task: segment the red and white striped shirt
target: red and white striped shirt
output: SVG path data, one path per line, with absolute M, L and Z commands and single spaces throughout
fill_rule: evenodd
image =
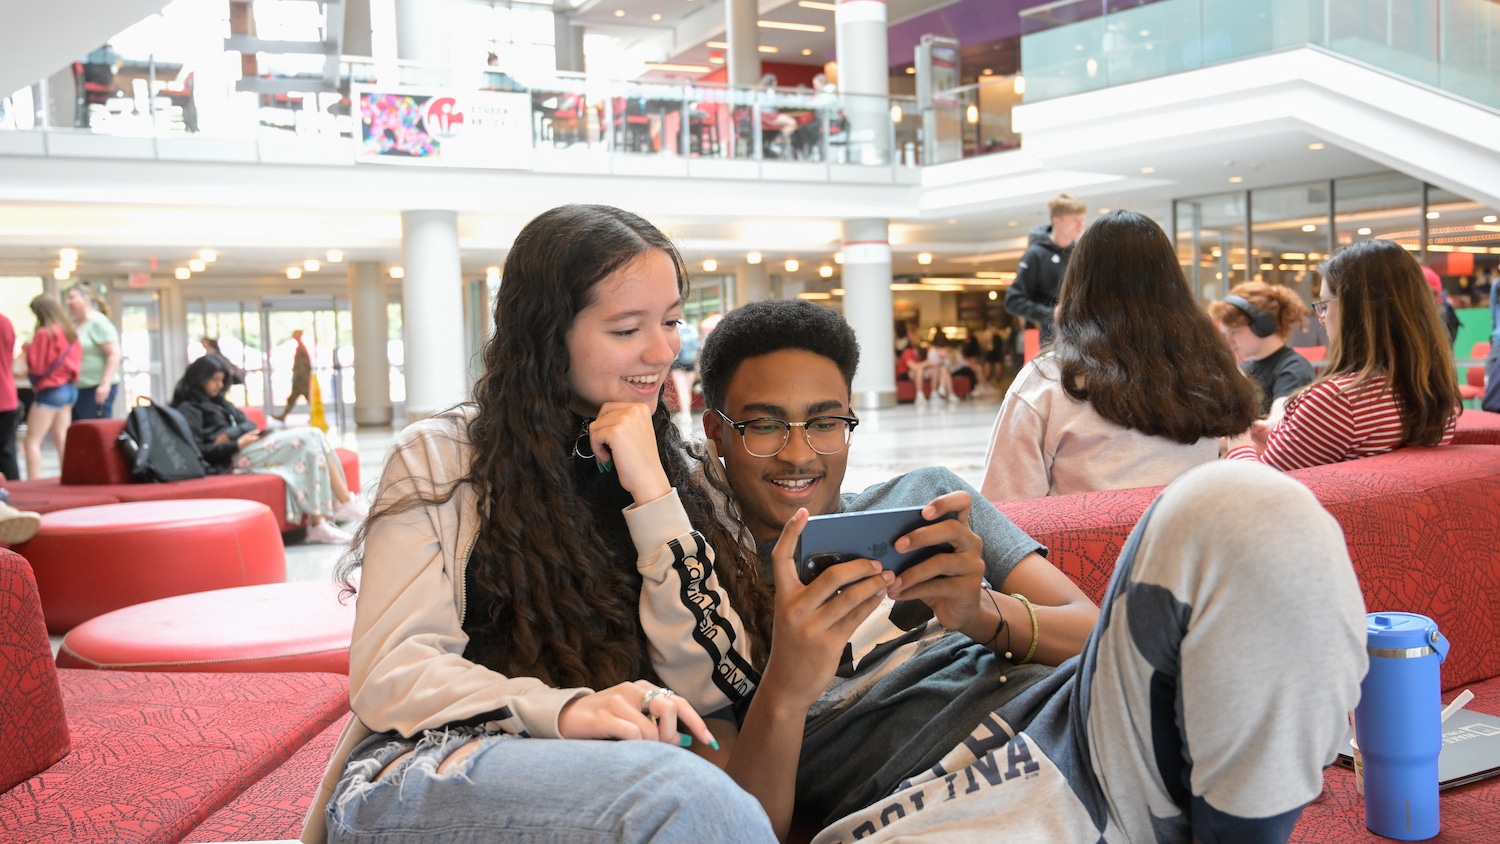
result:
M 1373 456 L 1395 450 L 1402 445 L 1402 424 L 1399 401 L 1386 380 L 1374 380 L 1352 387 L 1356 375 L 1350 374 L 1333 378 L 1309 389 L 1288 402 L 1283 417 L 1269 437 L 1264 452 L 1257 454 L 1253 446 L 1243 445 L 1232 449 L 1226 457 L 1232 459 L 1257 460 L 1285 471 Z M 1454 437 L 1457 413 L 1451 416 L 1440 444 L 1449 444 Z

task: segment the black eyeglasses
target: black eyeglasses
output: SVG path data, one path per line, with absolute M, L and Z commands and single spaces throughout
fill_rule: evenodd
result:
M 1311 306 L 1316 316 L 1320 318 L 1325 318 L 1330 305 L 1336 301 L 1336 298 L 1330 298 L 1330 299 L 1313 302 Z
M 779 454 L 789 441 L 791 428 L 801 427 L 810 449 L 821 455 L 837 454 L 847 448 L 852 432 L 859 422 L 854 416 L 824 415 L 795 423 L 773 417 L 763 417 L 736 422 L 720 411 L 715 412 L 740 435 L 748 453 L 757 457 L 768 458 Z

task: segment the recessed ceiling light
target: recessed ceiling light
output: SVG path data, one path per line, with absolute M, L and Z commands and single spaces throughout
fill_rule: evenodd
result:
M 793 258 L 790 258 L 785 261 L 784 267 L 787 272 L 795 272 L 799 270 L 800 265 L 797 259 Z
M 993 68 L 984 68 L 981 73 L 981 74 L 985 76 L 989 76 L 994 74 Z
M 321 263 L 315 259 L 307 259 L 304 263 L 305 270 L 309 272 L 318 272 L 321 268 Z
M 54 269 L 53 274 L 54 278 L 59 281 L 66 281 L 70 276 L 71 271 L 61 266 Z
M 1324 150 L 1325 144 L 1320 142 L 1316 142 L 1308 144 L 1307 148 L 1312 151 Z
M 1482 218 L 1482 222 L 1487 223 L 1494 223 L 1500 221 L 1500 217 L 1497 217 L 1497 215 L 1487 215 Z
M 702 268 L 704 272 L 716 272 L 718 268 L 718 265 L 716 260 L 712 258 L 707 258 L 702 263 Z
M 1317 231 L 1317 226 L 1313 224 L 1307 224 L 1302 227 L 1302 231 L 1310 233 Z
M 758 45 L 757 50 L 762 53 L 772 54 L 779 53 L 779 48 L 768 45 Z
M 809 48 L 805 48 L 801 51 L 801 55 L 806 56 L 811 56 L 813 51 Z
M 403 279 L 405 274 L 403 266 L 396 265 L 389 268 L 389 274 L 392 279 Z
M 833 259 L 835 263 L 840 265 L 844 263 L 844 255 L 842 251 L 834 252 Z
M 708 60 L 710 64 L 720 65 L 725 63 L 724 57 L 717 55 L 712 55 Z
M 919 264 L 924 266 L 932 264 L 933 257 L 930 252 L 922 252 L 917 255 L 916 259 Z
M 799 0 L 798 6 L 804 8 L 827 11 L 836 11 L 836 4 L 825 2 L 817 2 L 817 0 Z
M 302 278 L 302 268 L 297 266 L 291 266 L 286 269 L 286 277 L 290 280 L 296 280 Z
M 1107 214 L 1112 210 L 1107 207 L 1102 207 L 1098 209 L 1098 213 L 1102 215 Z
M 1427 219 L 1431 220 L 1440 218 L 1440 212 L 1436 211 L 1429 211 L 1426 215 Z
M 1152 166 L 1146 166 L 1139 169 L 1142 174 L 1152 174 L 1156 172 L 1156 168 Z
M 73 248 L 64 248 L 59 251 L 60 262 L 76 264 L 78 256 L 78 251 Z
M 705 45 L 711 48 L 724 49 L 728 49 L 728 43 L 720 41 L 708 41 Z
M 206 269 L 206 263 L 200 259 L 193 259 L 189 261 L 189 269 L 195 273 L 204 272 Z
M 1357 230 L 1357 234 L 1363 236 L 1367 236 L 1372 234 L 1372 229 L 1368 227 L 1362 227 Z
M 747 253 L 746 258 L 747 263 L 753 265 L 762 263 L 762 254 L 757 251 L 752 251 Z
M 908 75 L 914 75 L 916 72 L 914 67 L 907 67 L 904 72 Z
M 326 258 L 329 263 L 341 263 L 344 257 L 342 251 L 337 249 L 329 249 L 326 254 Z
M 623 9 L 618 9 L 614 11 L 614 16 L 618 18 L 620 17 L 624 17 L 626 13 Z
M 827 27 L 822 25 L 804 24 L 766 20 L 758 20 L 757 25 L 762 28 L 777 29 L 781 30 L 818 33 L 823 33 L 827 31 Z
M 174 273 L 176 279 L 181 280 L 186 280 L 190 278 L 192 273 L 188 267 L 177 267 Z
M 199 254 L 199 258 L 206 263 L 212 263 L 216 261 L 218 256 L 215 250 L 211 249 L 202 249 Z
M 652 21 L 658 21 L 662 20 L 662 15 L 659 13 L 653 13 L 650 17 Z
M 819 269 L 819 275 L 824 278 L 831 278 L 834 273 L 833 267 L 829 265 L 822 265 Z
M 1232 176 L 1228 178 L 1228 183 L 1241 183 L 1245 180 L 1240 176 Z

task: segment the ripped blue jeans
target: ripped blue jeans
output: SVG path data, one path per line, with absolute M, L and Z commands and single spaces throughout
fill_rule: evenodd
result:
M 584 844 L 603 842 L 775 842 L 770 822 L 758 802 L 715 766 L 683 749 L 651 741 L 600 741 L 523 738 L 465 728 L 427 731 L 411 740 L 389 732 L 370 736 L 353 750 L 327 809 L 328 842 L 436 842 L 562 842 Z M 477 743 L 467 756 L 439 772 L 445 759 L 471 742 Z

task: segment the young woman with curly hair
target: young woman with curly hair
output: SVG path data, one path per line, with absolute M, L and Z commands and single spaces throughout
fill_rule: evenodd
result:
M 507 258 L 480 375 L 470 401 L 403 430 L 390 454 L 372 510 L 339 574 L 359 595 L 351 649 L 350 702 L 355 717 L 336 748 L 303 840 L 353 841 L 398 834 L 436 840 L 453 834 L 526 829 L 571 840 L 768 841 L 774 838 L 763 809 L 725 774 L 678 744 L 715 745 L 699 714 L 719 713 L 752 689 L 770 646 L 771 598 L 756 576 L 752 542 L 712 516 L 728 492 L 703 477 L 700 453 L 683 443 L 660 394 L 677 353 L 687 277 L 677 250 L 653 225 L 634 215 L 604 206 L 564 206 L 542 214 L 522 228 Z
M 1346 248 L 1329 259 L 1323 267 L 1319 301 L 1313 307 L 1330 336 L 1328 361 L 1319 377 L 1289 400 L 1275 428 L 1263 425 L 1231 441 L 1230 458 L 1259 460 L 1285 471 L 1377 455 L 1408 445 L 1438 446 L 1452 441 L 1461 401 L 1451 348 L 1438 311 L 1417 260 L 1394 241 L 1370 240 Z
M 1315 377 L 1314 365 L 1287 344 L 1288 337 L 1310 311 L 1297 293 L 1286 287 L 1252 281 L 1235 286 L 1224 299 L 1209 305 L 1209 313 L 1222 329 L 1243 370 L 1261 389 L 1261 416 L 1270 413 L 1274 401 L 1288 396 L 1311 383 Z
M 1030 362 L 1016 378 L 1001 405 L 987 457 L 982 494 L 995 501 L 1166 484 L 1192 467 L 1219 458 L 1220 438 L 1247 431 L 1260 410 L 1255 391 L 1186 282 L 1171 241 L 1155 222 L 1133 211 L 1115 211 L 1096 220 L 1080 238 L 1062 281 L 1054 350 Z

